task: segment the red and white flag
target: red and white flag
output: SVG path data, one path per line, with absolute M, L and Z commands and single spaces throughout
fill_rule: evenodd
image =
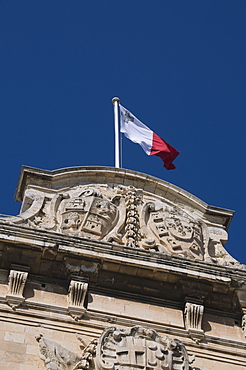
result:
M 131 113 L 121 105 L 119 105 L 120 109 L 120 131 L 129 139 L 135 143 L 137 143 L 140 145 L 147 155 L 155 155 L 161 158 L 164 163 L 164 167 L 168 170 L 176 168 L 174 164 L 172 163 L 177 156 L 181 153 L 178 151 L 156 134 L 149 128 L 140 121 Z

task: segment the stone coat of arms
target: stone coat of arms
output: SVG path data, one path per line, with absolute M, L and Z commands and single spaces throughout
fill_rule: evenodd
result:
M 100 195 L 93 189 L 90 188 L 80 193 L 78 196 L 62 200 L 60 207 L 61 222 L 60 229 L 62 233 L 74 234 L 77 236 L 81 236 L 89 238 L 91 234 L 94 239 L 101 239 L 113 225 L 117 214 L 117 209 L 114 204 Z
M 155 330 L 139 326 L 128 328 L 124 328 L 110 327 L 105 329 L 98 340 L 94 339 L 85 347 L 81 356 L 68 350 L 57 343 L 41 336 L 36 337 L 40 347 L 40 356 L 46 365 L 46 370 L 131 370 L 135 369 L 144 370 L 192 370 L 191 363 L 195 360 L 194 356 L 189 357 L 183 343 L 177 339 L 171 339 L 167 337 L 161 337 Z M 82 342 L 82 338 L 77 338 Z
M 174 255 L 199 260 L 203 260 L 222 264 L 230 264 L 235 265 L 236 261 L 226 252 L 223 246 L 227 240 L 227 232 L 213 224 L 207 225 L 200 215 L 185 209 L 165 199 L 152 194 L 148 194 L 141 189 L 123 185 L 111 186 L 104 184 L 85 184 L 57 191 L 48 192 L 44 190 L 27 188 L 21 211 L 18 216 L 3 217 L 2 222 L 26 225 L 32 228 L 39 229 L 95 240 L 113 243 L 132 248 L 139 248 L 155 252 Z
M 100 339 L 97 346 L 96 359 L 96 370 L 128 370 L 132 369 L 153 370 L 176 370 L 181 369 L 186 370 L 190 370 L 189 359 L 185 347 L 178 339 L 172 340 L 168 338 L 164 338 L 157 334 L 155 330 L 138 326 L 127 329 L 118 329 L 114 327 L 111 327 L 105 330 Z

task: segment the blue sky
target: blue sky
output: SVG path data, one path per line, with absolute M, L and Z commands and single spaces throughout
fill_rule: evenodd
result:
M 139 146 L 123 138 L 123 167 L 153 175 L 183 188 L 209 204 L 236 211 L 229 230 L 229 240 L 225 247 L 240 262 L 246 263 L 245 228 L 245 200 L 246 178 L 245 172 L 246 106 L 245 84 L 246 80 L 246 0 L 240 0 L 123 0 L 41 0 L 0 0 L 0 114 L 1 126 L 0 145 L 1 149 L 0 168 L 1 173 L 0 214 L 18 214 L 20 206 L 13 198 L 22 164 L 49 170 L 73 166 L 93 165 L 114 166 L 114 138 L 112 97 L 119 96 L 122 104 L 154 131 L 182 153 L 175 161 L 177 170 L 165 171 L 159 158 L 146 155 Z

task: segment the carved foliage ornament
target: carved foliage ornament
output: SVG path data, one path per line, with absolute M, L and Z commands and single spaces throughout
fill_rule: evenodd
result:
M 223 238 L 218 233 L 221 229 L 208 227 L 199 217 L 190 214 L 174 204 L 150 194 L 146 195 L 141 189 L 137 189 L 132 186 L 118 186 L 113 188 L 103 184 L 82 185 L 56 193 L 49 193 L 36 189 L 26 189 L 25 196 L 21 212 L 18 216 L 4 218 L 4 222 L 8 222 L 27 225 L 33 228 L 49 230 L 83 238 L 113 242 L 133 248 L 142 248 L 154 251 L 203 260 L 207 259 L 216 263 L 223 264 L 225 251 L 223 245 L 227 239 L 227 233 L 223 230 Z M 233 263 L 232 261 L 227 259 L 227 263 Z
M 185 347 L 179 340 L 175 339 L 163 338 L 154 330 L 137 326 L 131 328 L 125 329 L 110 327 L 104 330 L 101 336 L 98 340 L 92 340 L 86 347 L 85 345 L 81 355 L 71 352 L 57 343 L 40 335 L 36 338 L 39 343 L 40 349 L 40 356 L 46 365 L 46 370 L 84 370 L 88 369 L 93 370 L 129 370 L 133 369 L 146 370 L 191 370 L 190 364 L 194 361 L 195 357 L 189 358 Z

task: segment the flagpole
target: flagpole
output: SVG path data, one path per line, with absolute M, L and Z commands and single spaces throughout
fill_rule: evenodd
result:
M 114 106 L 114 119 L 115 137 L 115 166 L 116 168 L 120 168 L 120 150 L 119 131 L 119 119 L 118 108 L 120 101 L 121 100 L 117 97 L 112 98 L 112 102 Z

